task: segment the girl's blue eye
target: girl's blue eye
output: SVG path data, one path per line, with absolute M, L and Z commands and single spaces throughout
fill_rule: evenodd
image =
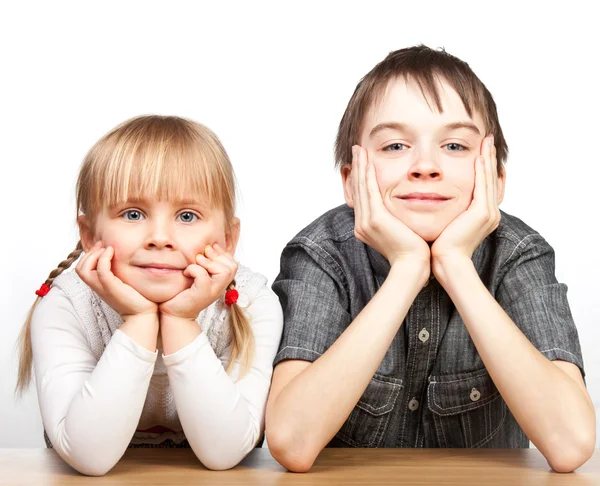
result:
M 186 223 L 190 223 L 196 221 L 198 218 L 198 216 L 192 212 L 186 211 L 187 212 L 182 212 L 178 217 L 182 222 Z
M 444 146 L 446 147 L 448 151 L 461 151 L 466 150 L 466 146 L 465 148 L 463 145 L 456 143 L 449 143 Z
M 144 219 L 144 217 L 140 211 L 136 210 L 129 210 L 123 213 L 123 218 L 124 216 L 126 220 L 131 221 L 140 221 Z
M 406 145 L 405 145 L 401 143 L 394 143 L 385 147 L 384 150 L 389 151 L 401 151 L 406 149 L 407 148 Z

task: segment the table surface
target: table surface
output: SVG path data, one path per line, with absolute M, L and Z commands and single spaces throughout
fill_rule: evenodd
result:
M 314 484 L 343 485 L 413 484 L 418 485 L 570 485 L 600 485 L 600 450 L 583 466 L 573 473 L 561 474 L 551 471 L 542 455 L 536 449 L 324 449 L 309 473 L 299 474 L 287 472 L 272 457 L 267 449 L 254 449 L 238 467 L 228 471 L 209 471 L 202 466 L 189 449 L 130 449 L 106 476 L 100 478 L 84 477 L 67 466 L 52 449 L 0 449 L 0 485 L 65 485 L 82 484 L 107 485 L 189 485 L 193 484 L 238 485 L 310 485 Z

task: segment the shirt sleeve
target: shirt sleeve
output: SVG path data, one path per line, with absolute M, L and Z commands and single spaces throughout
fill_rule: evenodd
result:
M 117 330 L 98 361 L 92 353 L 85 328 L 68 298 L 58 288 L 54 288 L 39 303 L 32 316 L 31 333 L 35 378 L 40 409 L 45 430 L 55 450 L 72 467 L 83 474 L 92 475 L 103 475 L 115 465 L 124 453 L 134 433 L 142 412 L 157 354 L 149 351 L 136 343 L 125 334 Z
M 581 348 L 577 330 L 570 309 L 567 297 L 567 286 L 557 281 L 555 274 L 555 257 L 553 248 L 539 235 L 533 234 L 522 240 L 514 250 L 506 263 L 508 269 L 502 280 L 497 293 L 497 300 L 509 316 L 535 347 L 550 360 L 563 360 L 577 365 L 585 377 Z
M 303 244 L 289 244 L 282 253 L 280 274 L 273 284 L 273 289 L 279 297 L 283 309 L 284 321 L 284 331 L 279 351 L 275 359 L 275 364 L 283 360 L 296 359 L 313 362 L 321 356 L 338 338 L 351 322 L 347 293 L 345 289 L 343 273 L 329 252 L 314 242 L 306 240 Z
M 278 348 L 282 330 L 282 312 L 277 296 L 265 286 L 245 310 L 255 338 L 255 350 L 251 369 L 243 378 L 239 379 L 241 367 L 237 360 L 230 374 L 225 371 L 223 357 L 218 357 L 211 346 L 205 333 L 201 333 L 193 342 L 175 353 L 164 357 L 170 383 L 180 421 L 190 446 L 200 461 L 209 469 L 228 469 L 238 464 L 255 446 L 263 434 L 265 409 L 273 368 L 273 360 Z M 230 355 L 231 347 L 225 351 Z

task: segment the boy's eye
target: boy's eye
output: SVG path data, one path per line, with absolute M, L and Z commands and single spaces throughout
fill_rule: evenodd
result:
M 385 152 L 386 151 L 399 151 L 406 150 L 407 146 L 401 143 L 394 143 L 384 147 Z
M 449 143 L 444 146 L 445 147 L 446 147 L 448 151 L 461 151 L 466 150 L 466 147 L 460 144 L 456 143 Z
M 140 211 L 136 210 L 127 210 L 129 211 L 125 211 L 122 215 L 126 220 L 131 221 L 140 221 L 144 219 L 144 217 Z
M 187 212 L 182 212 L 178 217 L 182 222 L 186 223 L 190 223 L 196 221 L 198 218 L 198 216 L 192 212 L 186 211 Z

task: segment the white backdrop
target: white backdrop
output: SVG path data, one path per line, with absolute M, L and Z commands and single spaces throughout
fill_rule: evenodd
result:
M 569 285 L 569 300 L 580 332 L 589 389 L 600 410 L 599 292 L 600 259 L 596 244 L 600 167 L 598 140 L 600 104 L 597 70 L 600 42 L 595 14 L 583 3 L 518 2 L 518 7 L 488 7 L 483 2 L 305 2 L 230 2 L 38 2 L 3 3 L 0 9 L 0 164 L 1 257 L 0 304 L 3 314 L 0 332 L 0 447 L 43 447 L 41 419 L 33 390 L 18 404 L 13 398 L 16 370 L 15 340 L 37 288 L 77 242 L 73 189 L 78 167 L 86 151 L 101 135 L 121 121 L 138 114 L 154 113 L 186 116 L 206 124 L 220 136 L 233 161 L 239 183 L 242 230 L 238 259 L 273 280 L 278 272 L 280 251 L 291 237 L 321 213 L 343 202 L 340 178 L 333 168 L 333 144 L 337 126 L 357 81 L 390 51 L 419 43 L 441 47 L 467 61 L 493 93 L 510 150 L 506 197 L 501 209 L 517 215 L 540 232 L 556 249 L 558 278 Z

